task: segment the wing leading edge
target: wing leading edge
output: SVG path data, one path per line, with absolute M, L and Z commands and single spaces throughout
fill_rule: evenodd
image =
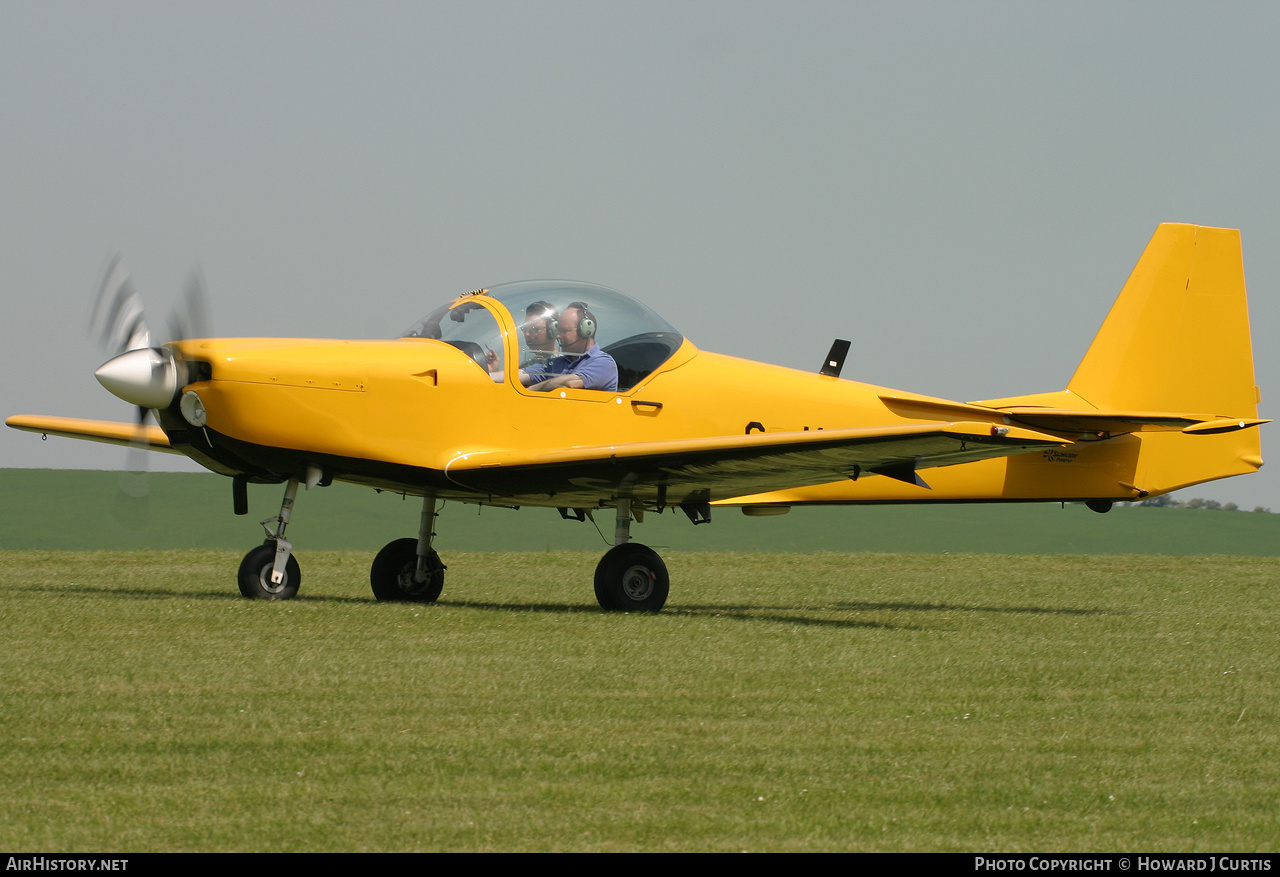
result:
M 937 422 L 888 427 L 773 433 L 532 451 L 482 451 L 457 455 L 444 466 L 447 478 L 465 491 L 537 504 L 593 507 L 602 499 L 625 495 L 660 506 L 715 501 L 791 487 L 807 486 L 880 474 L 925 486 L 916 471 L 1030 452 L 1064 444 L 1063 439 L 1019 427 L 994 427 L 989 423 Z
M 173 448 L 163 431 L 157 426 L 50 416 L 16 415 L 6 419 L 6 426 L 25 431 L 74 438 L 177 454 L 182 453 Z

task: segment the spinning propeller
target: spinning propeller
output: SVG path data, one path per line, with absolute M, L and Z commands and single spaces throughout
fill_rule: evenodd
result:
M 181 365 L 163 346 L 152 346 L 154 340 L 141 299 L 121 257 L 117 254 L 109 261 L 99 288 L 90 323 L 90 333 L 112 357 L 95 371 L 98 381 L 116 396 L 135 405 L 139 442 L 129 450 L 116 502 L 117 519 L 139 528 L 148 516 L 149 473 L 148 469 L 150 453 L 141 439 L 141 432 L 151 409 L 167 407 L 184 381 Z M 209 311 L 202 272 L 197 265 L 192 271 L 167 321 L 167 341 L 175 341 L 195 337 L 207 337 L 210 333 Z
M 105 350 L 114 355 L 94 373 L 100 383 L 116 396 L 138 406 L 137 421 L 141 425 L 151 409 L 168 407 L 182 382 L 181 365 L 161 345 L 153 346 L 153 335 L 148 325 L 140 297 L 121 258 L 117 255 L 109 263 L 99 290 L 91 324 L 91 333 L 96 334 Z M 208 337 L 210 320 L 203 276 L 197 265 L 192 271 L 169 317 L 166 343 L 194 337 Z

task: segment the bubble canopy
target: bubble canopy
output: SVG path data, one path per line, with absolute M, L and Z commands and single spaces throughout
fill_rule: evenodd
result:
M 445 341 L 471 355 L 481 367 L 494 368 L 494 357 L 503 351 L 502 333 L 489 307 L 501 306 L 514 324 L 520 368 L 558 355 L 555 346 L 555 323 L 566 308 L 584 308 L 595 325 L 595 342 L 616 359 L 619 367 L 619 391 L 624 391 L 664 363 L 683 344 L 683 336 L 647 306 L 620 292 L 599 285 L 573 281 L 538 280 L 503 284 L 439 307 L 401 336 L 433 338 Z

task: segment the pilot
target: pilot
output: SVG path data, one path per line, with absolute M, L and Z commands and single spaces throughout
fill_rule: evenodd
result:
M 523 384 L 539 391 L 547 391 L 562 387 L 609 391 L 617 391 L 618 371 L 614 358 L 597 345 L 595 339 L 599 324 L 584 302 L 573 302 L 561 312 L 557 325 L 557 339 L 562 353 L 544 366 L 535 365 L 519 373 Z

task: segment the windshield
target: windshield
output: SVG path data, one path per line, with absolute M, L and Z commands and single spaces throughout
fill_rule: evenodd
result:
M 593 317 L 595 342 L 616 360 L 619 373 L 619 391 L 628 390 L 664 363 L 681 346 L 684 337 L 648 307 L 626 295 L 603 286 L 581 282 L 543 280 L 503 284 L 478 293 L 506 308 L 517 330 L 515 337 L 519 369 L 547 362 L 561 353 L 556 346 L 556 324 L 562 312 L 569 307 L 585 309 Z M 464 350 L 483 366 L 488 349 L 501 352 L 500 333 L 492 316 L 478 303 L 464 299 L 452 307 L 448 304 L 435 311 L 403 336 L 437 338 Z
M 419 337 L 441 340 L 457 348 L 472 358 L 479 367 L 487 371 L 500 372 L 502 365 L 502 334 L 495 318 L 486 308 L 476 302 L 463 300 L 455 305 L 451 304 L 441 306 L 404 333 L 401 337 Z

